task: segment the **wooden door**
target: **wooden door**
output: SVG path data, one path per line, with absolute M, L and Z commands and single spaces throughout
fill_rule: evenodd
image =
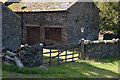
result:
M 61 42 L 61 28 L 47 28 L 46 26 L 45 31 L 45 39 L 53 40 L 54 41 Z
M 27 27 L 27 43 L 31 45 L 40 43 L 40 27 Z

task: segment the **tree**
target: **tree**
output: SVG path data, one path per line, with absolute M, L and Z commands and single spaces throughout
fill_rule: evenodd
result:
M 103 31 L 113 31 L 115 33 L 120 34 L 120 15 L 119 17 L 120 9 L 120 2 L 100 2 L 96 3 L 96 4 L 101 11 L 99 15 L 100 19 L 99 24 L 101 33 Z

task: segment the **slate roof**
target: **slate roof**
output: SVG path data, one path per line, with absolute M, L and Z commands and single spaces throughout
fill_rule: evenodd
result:
M 48 11 L 62 11 L 66 10 L 73 5 L 76 1 L 72 2 L 24 2 L 14 3 L 8 6 L 8 7 L 14 11 L 15 12 L 35 12 Z

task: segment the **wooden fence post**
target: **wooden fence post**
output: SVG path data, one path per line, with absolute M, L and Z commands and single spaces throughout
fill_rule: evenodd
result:
M 82 38 L 79 42 L 79 54 L 78 59 L 82 58 L 83 60 L 84 58 L 84 38 Z
M 78 53 L 78 59 L 82 58 L 81 57 L 81 40 L 79 40 L 79 47 L 78 51 L 79 55 Z
M 58 65 L 59 63 L 59 49 L 58 51 Z
M 84 38 L 82 38 L 81 41 L 81 55 L 82 59 L 85 59 L 84 50 Z
M 50 55 L 49 62 L 49 66 L 51 66 L 51 47 L 50 49 Z
M 72 63 L 74 60 L 74 47 L 73 50 L 72 59 Z
M 40 50 L 42 58 L 42 64 L 40 65 L 43 65 L 43 44 L 39 44 L 40 48 Z
M 64 51 L 66 51 L 65 58 L 65 62 L 67 62 L 67 50 Z
M 41 51 L 42 57 L 42 66 L 43 64 L 43 47 L 41 47 Z

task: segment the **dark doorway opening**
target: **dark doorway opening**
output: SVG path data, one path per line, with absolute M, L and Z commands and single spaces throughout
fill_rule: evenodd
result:
M 59 42 L 61 42 L 61 28 L 55 28 L 51 27 L 53 28 L 49 27 L 51 28 L 46 27 L 45 30 L 45 39 L 51 40 Z

